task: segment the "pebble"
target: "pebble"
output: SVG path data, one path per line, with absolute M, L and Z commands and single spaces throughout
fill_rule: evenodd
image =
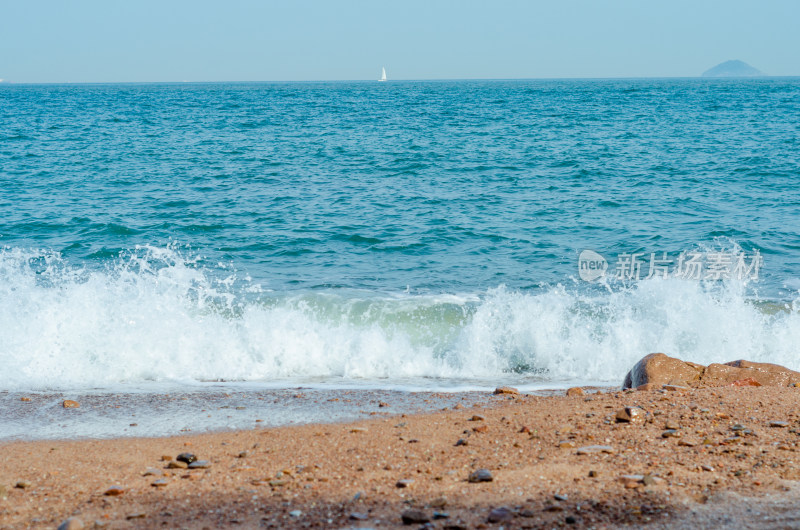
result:
M 679 446 L 692 447 L 694 447 L 696 444 L 693 442 L 684 439 L 680 439 L 678 443 Z
M 558 442 L 557 446 L 562 449 L 569 449 L 574 448 L 577 446 L 574 442 L 566 440 L 565 440 Z
M 625 407 L 616 413 L 616 422 L 633 423 L 645 423 L 646 415 L 644 410 L 638 407 Z
M 62 522 L 58 527 L 58 530 L 80 530 L 85 528 L 84 523 L 79 519 L 74 517 L 70 517 Z
M 79 408 L 80 404 L 76 401 L 70 400 L 64 400 L 62 403 L 63 408 Z
M 211 467 L 211 463 L 209 461 L 205 460 L 197 460 L 187 465 L 189 469 L 207 469 Z
M 108 488 L 104 493 L 105 496 L 117 496 L 122 495 L 125 491 L 125 489 L 121 486 L 116 485 Z
M 396 485 L 397 488 L 407 488 L 411 486 L 414 482 L 414 480 L 412 479 L 402 479 L 397 481 L 395 485 Z
M 172 460 L 172 456 L 168 455 L 162 455 L 161 457 L 161 461 L 170 461 Z
M 401 513 L 401 517 L 403 524 L 407 525 L 416 524 L 423 524 L 429 522 L 430 520 L 426 513 L 419 510 L 406 510 Z
M 165 487 L 169 484 L 167 480 L 162 478 L 162 479 L 155 480 L 155 481 L 151 483 L 151 486 L 154 487 L 158 488 Z
M 665 424 L 664 429 L 671 430 L 676 430 L 680 429 L 680 425 L 675 422 L 671 421 L 667 421 Z
M 484 424 L 477 427 L 474 427 L 473 430 L 474 432 L 483 433 L 488 432 L 488 425 Z
M 164 473 L 159 469 L 153 468 L 149 468 L 147 469 L 146 469 L 142 476 L 160 476 Z
M 571 387 L 566 390 L 566 396 L 583 396 L 584 392 L 582 388 L 580 387 Z
M 455 446 L 464 446 L 468 445 L 468 441 L 467 440 L 462 438 L 463 439 L 459 439 L 456 443 Z
M 493 523 L 507 521 L 513 518 L 513 513 L 507 508 L 503 507 L 499 507 L 491 510 L 488 516 L 488 522 Z
M 599 472 L 595 470 L 591 470 L 588 472 L 588 476 L 592 478 L 595 478 L 599 476 Z
M 168 470 L 169 469 L 184 469 L 188 468 L 188 464 L 186 462 L 180 461 L 169 461 L 167 465 Z
M 301 516 L 302 515 L 302 511 L 300 510 L 294 510 L 289 512 L 289 515 L 296 518 Z
M 470 419 L 469 421 L 484 421 L 484 417 L 479 415 L 473 415 Z
M 446 506 L 447 505 L 447 501 L 446 497 L 439 497 L 432 500 L 429 504 L 429 506 L 433 508 L 442 508 Z
M 624 487 L 631 489 L 635 488 L 644 483 L 644 475 L 621 475 L 618 480 L 623 483 Z
M 26 402 L 30 402 L 31 400 L 30 398 L 26 397 L 22 397 L 21 396 L 20 401 Z
M 379 402 L 378 406 L 381 408 L 389 407 L 389 403 L 381 401 L 382 402 Z
M 349 519 L 354 520 L 364 521 L 369 519 L 369 515 L 365 513 L 358 512 L 354 512 L 349 515 Z
M 568 496 L 567 495 L 559 494 L 554 494 L 554 499 L 560 501 L 566 501 L 568 500 Z
M 668 429 L 663 432 L 662 433 L 662 438 L 680 437 L 681 435 L 680 431 L 673 429 Z
M 194 462 L 198 459 L 197 458 L 194 454 L 190 453 L 182 453 L 177 456 L 176 460 L 180 462 L 184 462 L 188 464 Z
M 505 386 L 501 386 L 503 387 L 497 387 L 494 392 L 495 395 L 504 394 L 516 395 L 520 393 L 519 392 L 518 389 L 511 387 Z
M 483 468 L 472 472 L 468 478 L 469 483 L 489 482 L 493 481 L 493 477 L 491 473 L 488 469 Z
M 440 512 L 434 511 L 433 514 L 433 518 L 434 520 L 447 519 L 449 518 L 449 513 L 445 512 Z
M 778 428 L 782 428 L 790 426 L 789 425 L 789 423 L 785 421 L 771 421 L 769 424 L 770 427 Z
M 22 489 L 26 489 L 31 487 L 31 482 L 27 481 L 19 481 L 15 484 L 15 488 Z
M 668 391 L 686 391 L 690 390 L 689 388 L 685 386 L 675 385 L 664 385 L 663 388 Z
M 611 454 L 615 452 L 612 447 L 607 445 L 591 445 L 578 448 L 577 453 L 579 455 L 601 453 Z
M 241 458 L 245 458 L 249 456 L 249 451 L 243 451 L 239 453 L 237 457 L 241 459 Z
M 366 428 L 356 427 L 356 428 L 349 429 L 351 433 L 366 433 L 367 431 L 367 429 Z
M 146 513 L 144 512 L 135 512 L 137 513 L 130 514 L 126 516 L 126 520 L 141 519 L 146 517 Z

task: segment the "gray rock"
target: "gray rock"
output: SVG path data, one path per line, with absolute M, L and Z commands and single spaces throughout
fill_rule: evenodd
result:
M 189 464 L 188 463 L 188 468 L 191 469 L 206 469 L 211 467 L 211 463 L 209 461 L 205 460 L 196 460 Z
M 507 521 L 513 518 L 513 514 L 508 508 L 502 507 L 491 510 L 487 518 L 488 522 L 493 523 Z
M 483 468 L 472 472 L 468 478 L 469 483 L 489 482 L 493 481 L 493 477 L 491 473 L 488 469 Z
M 401 513 L 401 517 L 403 524 L 407 525 L 416 524 L 422 524 L 426 523 L 430 521 L 430 519 L 426 513 L 422 511 L 418 510 L 406 510 Z
M 189 464 L 196 461 L 198 459 L 197 458 L 194 454 L 190 453 L 182 453 L 177 456 L 176 460 L 179 461 Z

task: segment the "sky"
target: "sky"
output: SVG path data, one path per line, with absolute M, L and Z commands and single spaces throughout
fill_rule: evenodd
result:
M 107 0 L 0 0 L 0 77 L 7 82 L 123 82 L 345 80 L 377 79 L 384 65 L 390 79 L 661 77 L 695 76 L 725 60 L 740 59 L 770 75 L 800 75 L 800 0 L 672 0 L 665 2 L 638 0 L 231 0 L 138 0 L 134 2 Z

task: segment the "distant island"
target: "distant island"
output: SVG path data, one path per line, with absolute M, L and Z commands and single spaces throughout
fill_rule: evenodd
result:
M 705 71 L 701 77 L 758 77 L 765 76 L 766 74 L 746 63 L 739 60 L 730 60 L 719 64 Z

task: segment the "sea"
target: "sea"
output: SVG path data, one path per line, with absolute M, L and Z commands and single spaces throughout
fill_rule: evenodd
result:
M 348 82 L 0 85 L 0 413 L 0 439 L 169 434 L 286 423 L 346 419 L 376 411 L 371 404 L 388 398 L 393 412 L 431 408 L 482 395 L 502 384 L 537 393 L 574 386 L 618 387 L 633 363 L 653 351 L 704 364 L 745 359 L 800 367 L 800 78 L 697 79 L 491 80 Z M 62 399 L 77 399 L 84 406 L 66 412 Z

